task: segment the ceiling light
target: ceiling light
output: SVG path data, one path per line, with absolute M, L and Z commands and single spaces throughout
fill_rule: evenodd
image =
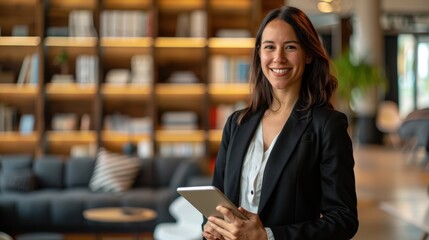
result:
M 326 2 L 319 2 L 317 5 L 317 6 L 319 10 L 320 11 L 324 13 L 331 13 L 333 10 L 331 4 Z

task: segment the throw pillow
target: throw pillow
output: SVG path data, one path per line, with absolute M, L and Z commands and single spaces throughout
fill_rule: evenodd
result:
M 17 191 L 24 192 L 31 191 L 35 189 L 36 189 L 36 180 L 33 172 L 29 169 L 20 169 L 22 170 L 8 171 L 4 171 L 1 175 L 1 190 L 4 191 Z
M 91 178 L 89 186 L 92 191 L 107 192 L 122 192 L 128 190 L 132 185 L 135 179 L 139 172 L 141 164 L 138 158 L 131 157 L 124 155 L 112 153 L 102 148 L 98 153 L 93 174 Z

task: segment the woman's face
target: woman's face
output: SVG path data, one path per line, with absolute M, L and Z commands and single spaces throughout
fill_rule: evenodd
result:
M 311 59 L 307 56 L 300 44 L 294 30 L 293 29 L 290 24 L 280 19 L 275 19 L 267 24 L 262 34 L 260 52 L 261 63 L 262 71 L 272 86 L 274 90 L 280 90 L 280 89 L 289 91 L 292 90 L 299 91 L 302 77 L 306 63 L 309 63 Z

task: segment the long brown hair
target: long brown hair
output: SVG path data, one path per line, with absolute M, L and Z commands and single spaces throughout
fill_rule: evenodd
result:
M 299 42 L 308 56 L 312 58 L 311 63 L 307 64 L 302 77 L 301 88 L 299 96 L 300 100 L 303 104 L 301 110 L 307 110 L 313 106 L 318 105 L 326 105 L 333 109 L 331 98 L 337 87 L 337 80 L 331 72 L 331 64 L 329 56 L 327 55 L 323 46 L 314 27 L 306 14 L 297 8 L 288 6 L 272 10 L 266 15 L 261 24 L 256 35 L 254 51 L 253 52 L 253 60 L 250 75 L 250 82 L 253 89 L 250 98 L 250 105 L 242 111 L 238 119 L 239 124 L 261 108 L 265 108 L 271 105 L 273 101 L 273 94 L 272 87 L 266 78 L 262 71 L 259 53 L 261 42 L 262 34 L 267 24 L 275 19 L 280 19 L 291 25 L 295 32 Z

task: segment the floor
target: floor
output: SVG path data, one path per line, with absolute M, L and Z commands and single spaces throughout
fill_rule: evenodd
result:
M 360 225 L 358 232 L 353 240 L 404 240 L 421 239 L 422 233 L 419 229 L 404 221 L 395 217 L 380 209 L 380 203 L 387 201 L 394 202 L 408 200 L 420 200 L 425 201 L 428 199 L 429 171 L 422 169 L 419 164 L 408 161 L 409 155 L 403 153 L 402 149 L 396 149 L 392 147 L 374 146 L 355 146 L 355 162 L 356 186 L 357 190 Z

